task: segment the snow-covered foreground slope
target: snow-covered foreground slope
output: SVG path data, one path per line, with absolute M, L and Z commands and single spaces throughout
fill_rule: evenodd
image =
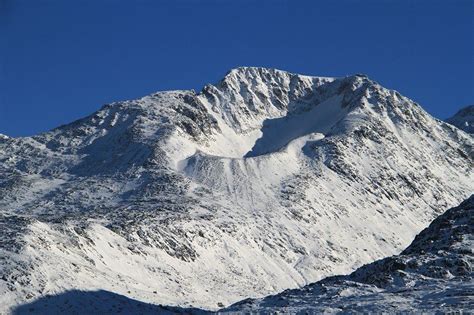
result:
M 454 205 L 472 193 L 474 186 L 472 136 L 429 115 L 418 105 L 394 91 L 387 90 L 364 76 L 329 78 L 302 76 L 272 69 L 239 68 L 231 71 L 217 85 L 207 85 L 198 95 L 192 91 L 161 92 L 136 100 L 107 105 L 90 116 L 40 135 L 26 138 L 0 137 L 0 306 L 5 309 L 41 296 L 76 289 L 110 291 L 146 302 L 216 309 L 248 297 L 258 297 L 305 285 L 330 275 L 347 273 L 368 262 L 400 252 L 443 209 Z
M 224 313 L 271 313 L 275 311 L 294 314 L 354 312 L 369 313 L 429 312 L 427 313 L 468 312 L 474 310 L 474 280 L 473 276 L 474 254 L 474 195 L 457 207 L 450 209 L 436 219 L 416 237 L 412 244 L 399 255 L 386 258 L 364 266 L 347 276 L 338 276 L 327 278 L 299 289 L 290 290 L 262 299 L 242 301 L 220 312 Z
M 412 244 L 399 255 L 383 259 L 359 268 L 349 276 L 333 276 L 299 289 L 288 290 L 277 295 L 255 300 L 250 299 L 239 302 L 218 312 L 223 314 L 228 313 L 281 313 L 298 314 L 356 312 L 395 313 L 407 311 L 411 313 L 460 312 L 472 310 L 474 306 L 474 283 L 473 279 L 474 247 L 474 195 L 455 208 L 450 209 L 436 219 L 416 237 Z M 212 314 L 203 310 L 154 305 L 129 299 L 120 295 L 104 291 L 83 291 L 73 290 L 56 295 L 49 295 L 20 306 L 14 309 L 14 314 L 92 314 Z
M 463 130 L 468 133 L 473 134 L 474 132 L 474 105 L 470 105 L 460 110 L 452 117 L 447 119 L 446 121 L 451 124 Z

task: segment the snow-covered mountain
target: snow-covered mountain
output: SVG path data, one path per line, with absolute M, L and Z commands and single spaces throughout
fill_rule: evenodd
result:
M 361 75 L 339 78 L 311 77 L 265 68 L 239 68 L 231 71 L 216 85 L 207 85 L 198 95 L 193 91 L 160 92 L 137 100 L 106 105 L 90 116 L 34 137 L 0 139 L 0 305 L 5 308 L 46 295 L 73 289 L 102 289 L 146 302 L 217 309 L 248 297 L 259 297 L 304 285 L 328 276 L 347 273 L 364 264 L 399 252 L 444 209 L 456 204 L 471 194 L 474 187 L 472 136 L 427 114 L 419 105 Z
M 470 105 L 460 110 L 453 116 L 447 119 L 446 121 L 451 124 L 463 130 L 468 133 L 473 134 L 474 132 L 474 105 Z
M 474 255 L 474 195 L 456 207 L 450 209 L 436 219 L 414 239 L 411 245 L 399 255 L 386 258 L 364 266 L 347 276 L 338 276 L 327 278 L 299 289 L 288 290 L 279 294 L 262 299 L 242 301 L 220 312 L 271 313 L 278 311 L 294 314 L 351 312 L 372 313 L 428 312 L 433 313 L 467 312 L 474 310 L 474 279 L 473 275 Z

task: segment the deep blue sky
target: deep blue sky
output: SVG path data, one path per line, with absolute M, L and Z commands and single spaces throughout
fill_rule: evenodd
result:
M 31 135 L 71 121 L 93 112 L 106 102 L 137 98 L 158 90 L 201 88 L 205 83 L 218 81 L 229 69 L 238 66 L 257 66 L 272 67 L 299 73 L 326 76 L 343 76 L 356 73 L 364 73 L 385 86 L 396 90 L 420 103 L 427 111 L 440 118 L 450 116 L 462 106 L 474 103 L 474 0 L 420 1 L 389 0 L 357 1 L 240 1 L 236 0 L 206 1 L 130 1 L 95 0 L 85 1 L 0 0 L 0 133 L 15 136 Z

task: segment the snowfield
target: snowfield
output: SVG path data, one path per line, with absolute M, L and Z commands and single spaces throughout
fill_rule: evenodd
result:
M 160 92 L 139 99 L 106 105 L 90 116 L 33 137 L 18 138 L 0 137 L 0 312 L 8 312 L 17 306 L 48 295 L 74 290 L 105 290 L 147 303 L 216 310 L 246 298 L 257 298 L 306 285 L 332 275 L 349 273 L 366 263 L 401 252 L 423 228 L 447 208 L 455 205 L 473 193 L 473 136 L 432 117 L 413 101 L 361 75 L 339 78 L 309 77 L 272 69 L 244 67 L 231 70 L 218 84 L 205 86 L 201 92 L 187 91 Z

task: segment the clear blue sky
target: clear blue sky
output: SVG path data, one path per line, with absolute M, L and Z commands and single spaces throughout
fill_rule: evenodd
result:
M 30 135 L 47 130 L 89 114 L 108 102 L 137 98 L 158 90 L 202 88 L 205 83 L 218 81 L 229 69 L 238 66 L 257 66 L 272 67 L 299 73 L 326 76 L 343 76 L 356 73 L 364 73 L 385 86 L 396 90 L 420 103 L 427 111 L 440 118 L 449 116 L 462 106 L 474 103 L 474 0 L 421 1 L 396 0 L 336 1 L 267 1 L 223 0 L 219 1 L 177 0 L 162 1 L 62 0 L 0 0 L 0 133 L 15 136 Z

